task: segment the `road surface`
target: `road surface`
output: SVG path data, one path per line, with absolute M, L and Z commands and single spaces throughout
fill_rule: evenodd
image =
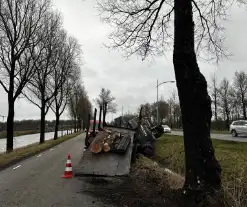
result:
M 79 135 L 79 136 L 31 158 L 23 161 L 0 172 L 0 206 L 3 207 L 45 207 L 67 207 L 71 206 L 76 207 L 102 207 L 106 206 L 98 199 L 89 194 L 85 194 L 85 190 L 90 184 L 81 178 L 81 179 L 76 178 L 68 179 L 62 179 L 61 176 L 64 172 L 68 153 L 71 153 L 72 167 L 77 165 L 82 155 L 84 146 L 84 135 Z
M 229 141 L 244 142 L 247 142 L 247 138 L 246 136 L 232 137 L 232 135 L 230 134 L 211 134 L 211 138 L 214 139 L 224 140 Z M 183 136 L 183 131 L 172 131 L 171 133 L 172 135 L 176 135 Z
M 26 146 L 34 143 L 38 143 L 40 138 L 40 133 L 36 133 L 38 134 L 23 135 L 23 136 L 14 137 L 14 149 Z M 4 139 L 0 139 L 0 153 L 6 151 L 6 138 L 2 138 Z M 49 133 L 45 133 L 45 140 L 48 140 L 53 139 L 54 135 L 54 132 L 47 132 Z M 62 135 L 62 131 L 59 131 L 58 134 L 58 136 L 60 136 Z M 67 131 L 63 131 L 63 134 L 67 133 Z

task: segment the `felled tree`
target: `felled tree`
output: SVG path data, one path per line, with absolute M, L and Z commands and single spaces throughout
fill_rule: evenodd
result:
M 109 35 L 113 43 L 112 48 L 122 47 L 127 57 L 133 54 L 139 54 L 143 59 L 150 55 L 163 55 L 166 50 L 168 50 L 173 42 L 173 62 L 180 103 L 184 134 L 184 141 L 186 178 L 184 188 L 184 193 L 194 192 L 198 190 L 206 191 L 210 189 L 219 189 L 221 185 L 221 181 L 220 177 L 221 169 L 219 164 L 215 157 L 214 150 L 210 137 L 210 129 L 212 113 L 211 108 L 211 100 L 208 94 L 207 87 L 207 83 L 198 66 L 196 52 L 204 51 L 204 59 L 207 50 L 208 52 L 208 57 L 217 61 L 226 56 L 223 46 L 223 37 L 221 34 L 222 28 L 219 21 L 225 18 L 227 14 L 226 12 L 232 2 L 225 0 L 152 0 L 142 0 L 138 1 L 132 0 L 103 0 L 98 3 L 103 20 L 110 23 L 116 29 Z M 174 15 L 174 21 L 171 20 Z

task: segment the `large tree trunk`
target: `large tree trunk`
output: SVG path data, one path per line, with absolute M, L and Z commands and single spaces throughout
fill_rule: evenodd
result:
M 6 146 L 7 152 L 9 152 L 13 151 L 13 139 L 14 117 L 14 106 L 13 91 L 9 90 L 8 97 L 8 109 L 7 126 L 7 141 Z
M 175 34 L 173 59 L 181 110 L 184 135 L 185 164 L 186 170 L 186 177 L 184 187 L 185 192 L 187 193 L 203 189 L 206 190 L 213 188 L 220 188 L 221 182 L 220 175 L 221 169 L 219 164 L 214 155 L 214 149 L 210 137 L 210 127 L 212 114 L 211 107 L 211 101 L 207 89 L 207 83 L 204 77 L 201 73 L 198 66 L 194 46 L 194 25 L 192 11 L 192 5 L 191 0 L 175 0 Z
M 60 116 L 59 115 L 59 111 L 56 111 L 56 117 L 55 126 L 54 139 L 55 141 L 58 137 L 58 133 L 59 121 Z
M 41 115 L 40 130 L 40 144 L 44 143 L 45 141 L 45 103 L 46 102 L 42 101 L 41 106 Z

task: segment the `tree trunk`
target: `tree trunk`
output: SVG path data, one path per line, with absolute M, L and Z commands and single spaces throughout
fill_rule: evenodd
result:
M 13 139 L 14 123 L 14 107 L 13 90 L 12 93 L 9 89 L 8 98 L 8 109 L 7 126 L 7 141 L 6 146 L 7 152 L 12 152 L 13 150 Z
M 41 115 L 40 130 L 40 144 L 44 143 L 45 141 L 45 103 L 46 102 L 42 101 L 41 106 Z
M 74 133 L 76 133 L 77 125 L 77 121 L 78 120 L 74 119 Z
M 106 122 L 105 122 L 107 110 L 107 104 L 106 102 L 103 106 L 103 126 L 106 126 Z
M 55 126 L 54 139 L 55 141 L 58 137 L 58 133 L 59 121 L 60 115 L 59 117 L 59 112 L 56 112 L 56 117 Z
M 80 131 L 81 131 L 82 126 L 80 125 L 82 124 L 81 117 L 78 121 L 77 132 Z
M 242 107 L 243 113 L 243 117 L 246 121 L 247 117 L 246 110 L 245 99 L 244 94 L 242 94 Z
M 226 123 L 225 121 L 226 125 L 226 128 L 229 132 L 230 121 L 229 112 L 226 112 Z
M 99 119 L 98 129 L 101 130 L 101 126 L 102 126 L 101 122 L 102 112 L 102 105 L 100 105 Z
M 214 106 L 215 112 L 214 110 L 215 117 L 215 121 L 219 120 L 218 119 L 217 112 L 217 101 L 216 90 L 215 92 L 214 102 Z
M 212 113 L 211 108 L 211 101 L 207 89 L 207 83 L 204 77 L 201 73 L 198 66 L 196 56 L 194 49 L 194 26 L 191 0 L 175 0 L 175 35 L 173 60 L 176 79 L 181 108 L 184 137 L 185 162 L 186 174 L 184 187 L 185 193 L 193 192 L 199 190 L 207 190 L 212 188 L 219 189 L 221 185 L 220 173 L 221 169 L 219 164 L 214 155 L 214 149 L 210 137 L 210 129 Z

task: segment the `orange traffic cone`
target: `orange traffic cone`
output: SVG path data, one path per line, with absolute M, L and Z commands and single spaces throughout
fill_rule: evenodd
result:
M 63 176 L 61 177 L 64 178 L 72 178 L 72 170 L 71 157 L 69 153 L 68 155 L 68 159 L 67 159 L 65 171 Z

